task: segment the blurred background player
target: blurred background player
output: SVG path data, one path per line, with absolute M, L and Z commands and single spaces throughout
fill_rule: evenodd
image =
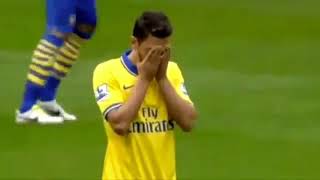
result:
M 25 87 L 24 95 L 22 104 L 16 115 L 16 121 L 19 123 L 27 122 L 31 120 L 37 120 L 44 123 L 60 123 L 66 120 L 76 120 L 76 116 L 65 112 L 63 108 L 56 102 L 56 97 L 58 89 L 62 79 L 66 76 L 77 59 L 79 55 L 79 49 L 84 41 L 91 38 L 95 29 L 97 20 L 96 13 L 96 4 L 95 0 L 46 0 L 46 18 L 47 24 L 46 31 L 33 53 L 32 57 L 32 61 L 29 67 L 29 71 L 27 75 L 27 81 Z

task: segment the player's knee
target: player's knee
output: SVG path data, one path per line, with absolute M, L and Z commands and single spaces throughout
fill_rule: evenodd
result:
M 63 39 L 65 39 L 69 36 L 67 35 L 70 35 L 70 32 L 66 32 L 60 31 L 56 29 L 49 29 L 46 31 L 46 35 L 48 35 L 53 36 L 57 38 L 65 40 Z
M 75 28 L 76 28 L 75 33 L 82 38 L 86 39 L 90 39 L 93 35 L 95 33 L 96 27 L 96 22 L 92 22 L 94 23 L 86 24 L 77 24 Z
M 53 44 L 58 47 L 60 47 L 68 36 L 71 34 L 69 33 L 63 32 L 55 30 L 51 31 L 46 31 L 46 32 L 43 38 L 49 42 Z

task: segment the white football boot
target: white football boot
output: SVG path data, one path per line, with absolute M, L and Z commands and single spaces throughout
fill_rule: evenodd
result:
M 61 117 L 66 121 L 73 121 L 77 120 L 76 116 L 72 114 L 67 113 L 56 101 L 57 100 L 53 100 L 51 101 L 38 101 L 38 104 L 44 111 L 50 115 L 55 116 Z
M 53 116 L 49 115 L 42 110 L 38 105 L 34 105 L 33 108 L 26 112 L 22 113 L 21 114 L 19 110 L 16 111 L 16 123 L 19 124 L 24 124 L 34 122 L 41 124 L 60 124 L 64 121 L 62 117 L 57 116 Z

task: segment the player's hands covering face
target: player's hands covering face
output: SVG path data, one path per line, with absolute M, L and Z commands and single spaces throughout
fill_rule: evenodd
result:
M 137 63 L 138 73 L 139 71 L 139 76 L 145 80 L 150 81 L 152 81 L 156 74 L 157 74 L 159 67 L 161 63 L 161 58 L 164 53 L 164 48 L 161 46 L 156 46 L 152 48 L 141 62 Z
M 166 74 L 168 65 L 171 55 L 171 49 L 169 47 L 165 47 L 167 48 L 164 48 L 163 53 L 160 58 L 161 60 L 161 61 L 158 71 L 156 75 L 156 78 L 158 81 L 162 79 L 166 78 Z

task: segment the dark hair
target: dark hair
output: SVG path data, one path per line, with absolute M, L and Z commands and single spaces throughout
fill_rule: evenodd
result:
M 146 11 L 142 13 L 142 14 L 135 22 L 135 24 L 133 30 L 133 36 L 139 40 L 140 41 L 142 41 L 147 38 L 150 34 L 155 37 L 160 38 L 164 38 L 169 37 L 172 33 L 173 30 L 169 20 L 167 16 L 162 12 L 152 11 Z

